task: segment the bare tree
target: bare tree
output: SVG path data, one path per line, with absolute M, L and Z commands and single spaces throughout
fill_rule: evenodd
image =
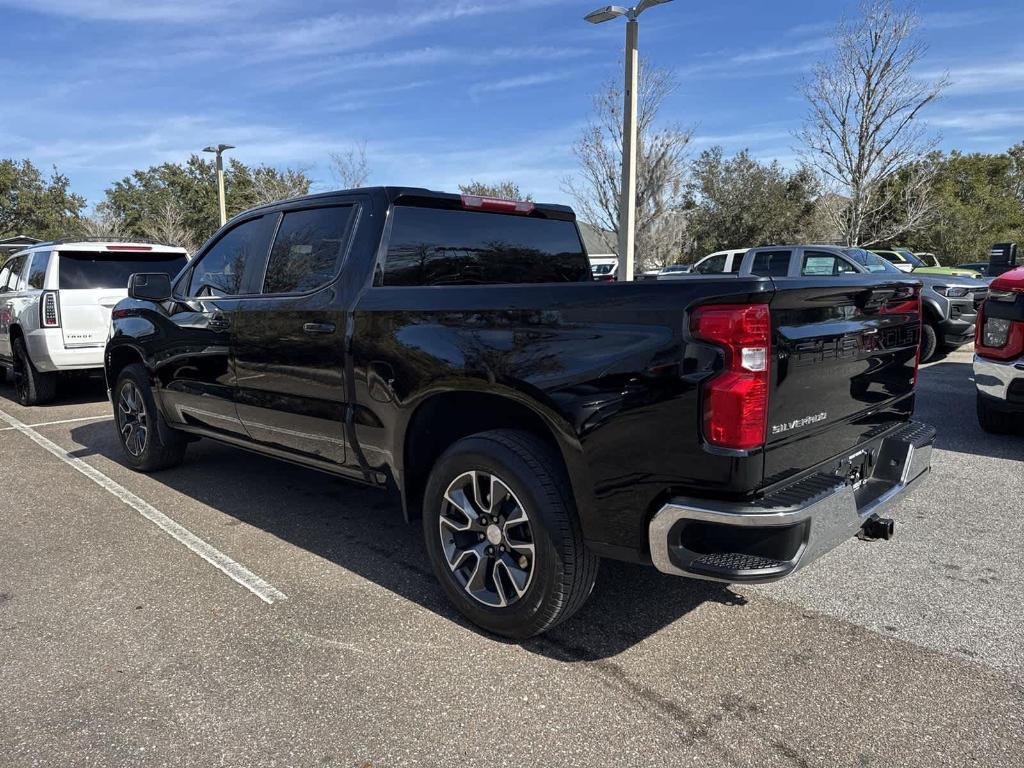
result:
M 369 167 L 366 155 L 366 143 L 363 142 L 344 152 L 334 152 L 330 153 L 332 174 L 343 189 L 351 189 L 362 187 L 367 181 L 369 174 Z
M 82 236 L 90 238 L 99 238 L 116 241 L 125 239 L 129 236 L 128 229 L 120 218 L 106 206 L 100 204 L 92 215 L 81 220 L 80 229 Z
M 196 252 L 198 244 L 194 240 L 192 233 L 187 225 L 184 211 L 180 202 L 173 198 L 167 196 L 151 214 L 145 223 L 144 230 L 147 237 L 158 243 L 185 248 L 190 255 Z
M 509 200 L 518 200 L 533 201 L 532 195 L 523 193 L 518 184 L 511 180 L 503 180 L 492 183 L 488 183 L 475 180 L 471 180 L 468 184 L 460 184 L 459 189 L 462 194 L 497 198 Z
M 693 132 L 672 125 L 656 128 L 657 115 L 665 100 L 677 86 L 672 70 L 652 68 L 642 64 L 639 75 L 638 106 L 638 148 L 636 210 L 636 256 L 638 269 L 674 263 L 685 248 L 685 217 L 677 214 L 683 202 L 686 173 L 686 153 Z M 618 235 L 621 177 L 623 97 L 621 85 L 609 81 L 594 98 L 594 116 L 572 149 L 580 164 L 580 176 L 564 179 L 563 188 L 573 199 L 581 218 Z
M 841 21 L 834 34 L 835 52 L 830 59 L 819 64 L 802 89 L 811 109 L 799 134 L 804 159 L 817 172 L 830 195 L 825 197 L 827 213 L 847 245 L 872 245 L 921 228 L 933 214 L 934 206 L 929 193 L 933 165 L 924 161 L 938 142 L 917 119 L 925 107 L 937 99 L 949 80 L 945 77 L 931 83 L 916 78 L 912 72 L 925 55 L 926 47 L 915 35 L 919 22 L 913 11 L 892 6 L 891 0 L 862 0 L 858 17 Z
M 311 183 L 305 168 L 287 168 L 280 170 L 264 166 L 260 166 L 253 171 L 252 178 L 254 204 L 260 205 L 279 201 L 308 194 Z

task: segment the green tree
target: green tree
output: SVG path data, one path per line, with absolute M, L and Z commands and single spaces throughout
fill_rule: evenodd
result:
M 184 163 L 167 163 L 136 171 L 106 189 L 105 198 L 98 207 L 100 213 L 118 222 L 122 230 L 130 236 L 145 238 L 167 227 L 168 212 L 174 212 L 174 227 L 184 230 L 183 241 L 199 245 L 210 237 L 219 226 L 219 219 L 215 164 L 195 154 Z M 311 182 L 302 169 L 277 169 L 265 166 L 250 167 L 232 158 L 225 169 L 225 187 L 226 207 L 229 218 L 251 207 L 308 192 Z
M 928 160 L 933 165 L 931 190 L 936 212 L 928 225 L 904 238 L 906 245 L 916 250 L 934 252 L 951 264 L 986 260 L 992 245 L 1000 241 L 1024 239 L 1024 182 L 1021 178 L 1023 148 L 1018 146 L 1003 154 L 964 154 L 954 151 L 947 157 L 936 153 Z
M 46 239 L 78 234 L 86 201 L 84 197 L 70 192 L 70 180 L 54 167 L 48 179 L 28 160 L 1 159 L 0 164 L 0 238 L 20 234 Z
M 493 183 L 488 183 L 475 180 L 471 180 L 468 184 L 459 185 L 459 189 L 462 194 L 497 198 L 509 200 L 518 200 L 533 201 L 532 195 L 523 193 L 518 184 L 511 180 L 504 180 Z
M 724 158 L 722 147 L 713 147 L 704 151 L 693 163 L 688 184 L 688 234 L 697 256 L 717 250 L 790 242 L 813 237 L 811 233 L 815 220 L 816 185 L 813 173 L 808 170 L 787 171 L 777 161 L 767 164 L 756 161 L 745 149 L 731 158 Z

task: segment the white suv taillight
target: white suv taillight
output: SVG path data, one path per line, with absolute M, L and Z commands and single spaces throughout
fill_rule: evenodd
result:
M 60 320 L 58 296 L 57 291 L 47 291 L 42 294 L 40 306 L 41 324 L 42 328 L 55 328 L 60 327 Z

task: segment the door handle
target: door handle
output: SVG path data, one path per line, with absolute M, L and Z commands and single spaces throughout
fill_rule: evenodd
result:
M 305 323 L 303 327 L 304 332 L 309 335 L 325 335 L 334 333 L 336 329 L 335 323 Z
M 208 329 L 215 331 L 223 331 L 229 329 L 231 325 L 230 319 L 224 316 L 216 315 L 209 319 L 207 325 Z

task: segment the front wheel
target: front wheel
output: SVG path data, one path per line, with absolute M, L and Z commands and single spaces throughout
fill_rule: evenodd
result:
M 183 460 L 187 442 L 184 436 L 167 425 L 158 411 L 153 396 L 146 369 L 137 363 L 126 367 L 120 374 L 114 387 L 113 398 L 116 428 L 126 463 L 132 468 L 142 472 L 150 472 L 175 466 Z
M 1013 431 L 1014 421 L 1013 416 L 995 409 L 979 392 L 976 402 L 977 417 L 982 430 L 991 434 L 1008 434 Z
M 545 631 L 573 615 L 588 598 L 596 578 L 598 558 L 585 548 L 569 485 L 558 458 L 548 445 L 530 433 L 514 430 L 497 430 L 470 436 L 455 443 L 443 454 L 431 472 L 424 500 L 423 527 L 427 551 L 436 576 L 453 605 L 472 622 L 493 633 L 515 639 L 524 639 Z
M 922 324 L 921 331 L 920 362 L 925 363 L 930 361 L 935 357 L 938 347 L 938 332 L 935 326 L 926 321 Z

